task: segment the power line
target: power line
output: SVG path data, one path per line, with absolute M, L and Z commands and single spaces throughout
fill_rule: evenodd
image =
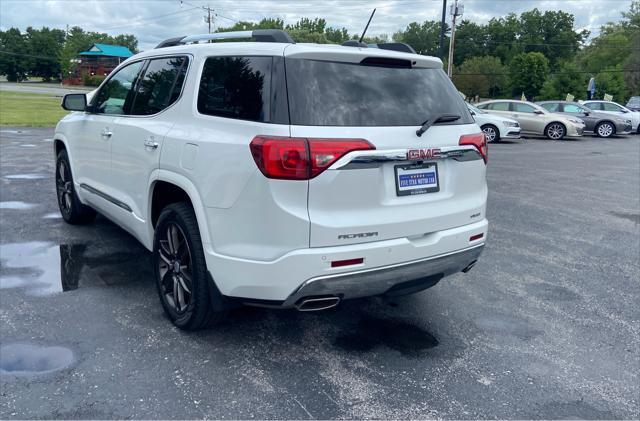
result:
M 161 19 L 171 16 L 192 11 L 199 8 L 194 6 L 193 8 L 180 10 L 165 14 L 143 18 L 138 19 L 133 21 L 126 24 L 118 25 L 105 28 L 101 29 L 106 31 L 114 29 L 136 25 L 149 21 Z

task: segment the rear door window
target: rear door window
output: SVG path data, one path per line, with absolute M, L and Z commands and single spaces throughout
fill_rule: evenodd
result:
M 489 104 L 489 109 L 499 111 L 509 111 L 509 103 L 507 102 L 499 102 L 495 103 Z
M 135 99 L 131 110 L 131 114 L 136 115 L 150 115 L 158 113 L 162 111 L 171 105 L 179 98 L 184 80 L 188 63 L 188 57 L 167 57 L 151 59 L 142 76 L 137 84 Z
M 273 58 L 253 56 L 249 57 L 231 56 L 227 57 L 210 57 L 205 62 L 200 83 L 197 106 L 199 113 L 214 116 L 261 122 L 270 122 L 270 103 L 271 81 Z
M 414 126 L 421 125 L 427 120 L 442 114 L 452 114 L 459 115 L 461 119 L 447 124 L 472 124 L 473 120 L 461 96 L 446 75 L 441 69 L 415 68 L 395 62 L 370 61 L 363 64 L 291 58 L 285 58 L 285 63 L 291 125 L 324 126 Z
M 514 102 L 513 105 L 513 110 L 517 112 L 526 113 L 534 113 L 535 109 L 535 108 L 528 104 Z
M 615 104 L 609 103 L 600 103 L 605 111 L 609 111 L 620 112 L 622 111 L 622 108 Z
M 559 103 L 543 103 L 545 104 L 540 104 L 542 107 L 551 112 L 555 112 L 559 111 Z

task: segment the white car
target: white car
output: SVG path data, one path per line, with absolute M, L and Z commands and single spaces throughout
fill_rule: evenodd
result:
M 599 112 L 621 116 L 631 120 L 632 128 L 636 133 L 640 133 L 640 112 L 631 110 L 626 107 L 612 101 L 594 100 L 589 100 L 585 101 L 578 101 L 582 104 L 586 106 L 590 109 Z
M 503 139 L 519 139 L 521 136 L 521 129 L 519 123 L 515 120 L 508 118 L 491 114 L 472 105 L 467 102 L 467 106 L 476 123 L 478 124 L 485 134 L 488 142 L 498 142 Z
M 482 252 L 487 236 L 486 142 L 437 58 L 413 54 L 407 45 L 390 44 L 375 48 L 294 43 L 286 33 L 275 29 L 181 37 L 166 41 L 156 48 L 130 57 L 111 73 L 87 105 L 85 94 L 68 94 L 62 107 L 73 112 L 61 119 L 55 131 L 56 178 L 59 208 L 66 221 L 73 224 L 92 222 L 96 210 L 117 223 L 152 251 L 157 288 L 162 305 L 173 323 L 184 330 L 198 329 L 220 320 L 230 305 L 244 304 L 313 311 L 333 307 L 344 299 L 376 295 L 412 293 L 434 286 L 444 276 L 470 270 Z M 252 38 L 255 42 L 205 42 L 227 38 Z

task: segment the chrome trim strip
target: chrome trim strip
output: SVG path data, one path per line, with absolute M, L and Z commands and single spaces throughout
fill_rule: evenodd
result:
M 285 300 L 283 307 L 293 307 L 301 298 L 328 295 L 336 295 L 343 299 L 362 297 L 383 294 L 395 285 L 410 281 L 427 277 L 438 274 L 448 275 L 462 271 L 479 257 L 484 247 L 484 242 L 464 249 L 416 260 L 379 267 L 359 270 L 350 272 L 327 275 L 312 278 L 304 282 Z
M 185 44 L 199 41 L 203 41 L 225 39 L 230 39 L 253 38 L 253 31 L 234 31 L 232 32 L 225 32 L 209 34 L 201 34 L 188 36 L 184 38 L 180 41 L 181 44 Z
M 133 213 L 131 208 L 125 203 L 99 190 L 84 183 L 80 183 L 80 187 L 112 203 L 129 212 Z
M 349 169 L 376 168 L 387 162 L 410 162 L 429 161 L 439 159 L 453 159 L 457 161 L 469 161 L 482 159 L 482 157 L 474 146 L 450 146 L 448 147 L 441 147 L 439 152 L 431 158 L 415 159 L 408 159 L 408 149 L 378 150 L 354 151 L 349 153 L 330 166 L 328 170 Z

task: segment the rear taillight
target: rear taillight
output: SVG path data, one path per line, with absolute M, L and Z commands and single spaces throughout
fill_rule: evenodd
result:
M 255 162 L 262 173 L 269 178 L 295 180 L 305 180 L 313 178 L 320 174 L 340 158 L 351 151 L 376 149 L 369 142 L 363 139 L 336 139 L 314 138 L 301 138 L 266 136 L 257 136 L 250 142 L 250 149 Z
M 486 164 L 488 160 L 488 149 L 486 139 L 484 133 L 475 133 L 477 134 L 462 135 L 459 140 L 459 145 L 471 145 L 475 147 L 478 151 Z

